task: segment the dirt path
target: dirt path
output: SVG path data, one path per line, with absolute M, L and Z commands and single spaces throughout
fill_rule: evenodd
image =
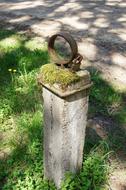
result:
M 2 0 L 0 3 L 0 19 L 1 23 L 4 19 L 4 22 L 24 28 L 29 28 L 35 33 L 40 36 L 45 40 L 52 34 L 56 32 L 63 31 L 68 31 L 75 37 L 78 42 L 79 46 L 79 51 L 90 63 L 88 61 L 84 61 L 84 66 L 88 66 L 92 65 L 97 68 L 103 73 L 103 77 L 111 83 L 115 85 L 118 89 L 125 90 L 126 88 L 126 4 L 125 0 L 102 0 L 94 1 L 96 0 L 88 1 L 73 0 L 67 1 L 68 0 L 54 2 L 53 0 L 35 0 L 37 1 L 29 0 Z

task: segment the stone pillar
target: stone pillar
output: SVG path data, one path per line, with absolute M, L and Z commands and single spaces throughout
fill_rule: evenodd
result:
M 76 73 L 81 76 L 81 80 L 74 84 L 69 85 L 65 90 L 62 90 L 59 85 L 54 84 L 52 87 L 48 84 L 43 84 L 44 113 L 44 171 L 45 177 L 49 179 L 54 181 L 58 189 L 59 188 L 62 180 L 63 180 L 65 173 L 69 171 L 69 172 L 76 173 L 80 170 L 82 166 L 83 156 L 83 150 L 85 138 L 85 131 L 87 118 L 88 104 L 88 90 L 91 85 L 89 72 L 85 71 L 80 71 Z

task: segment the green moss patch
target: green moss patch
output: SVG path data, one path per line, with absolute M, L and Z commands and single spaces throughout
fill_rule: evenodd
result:
M 61 85 L 62 86 L 67 86 L 72 83 L 74 83 L 80 80 L 80 78 L 76 73 L 72 72 L 69 70 L 65 68 L 66 69 L 62 69 L 62 68 L 57 66 L 54 64 L 47 64 L 41 67 L 41 73 L 42 77 L 41 75 L 42 78 L 41 78 L 44 83 L 47 83 L 53 85 L 55 83 L 57 83 Z

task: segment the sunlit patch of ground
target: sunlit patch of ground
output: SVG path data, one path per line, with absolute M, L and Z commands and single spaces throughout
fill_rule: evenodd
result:
M 0 41 L 0 47 L 6 50 L 15 49 L 15 48 L 19 48 L 20 46 L 21 45 L 19 40 L 17 36 L 10 36 L 12 37 L 8 37 Z
M 45 41 L 43 40 L 41 40 L 43 39 L 39 37 L 35 37 L 31 39 L 30 40 L 25 42 L 25 47 L 30 50 L 34 50 L 33 51 L 36 49 L 44 49 L 44 45 Z M 47 48 L 45 43 L 45 50 Z

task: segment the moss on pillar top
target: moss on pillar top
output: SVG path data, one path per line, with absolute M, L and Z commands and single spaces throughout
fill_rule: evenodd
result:
M 80 78 L 76 73 L 72 72 L 68 69 L 64 68 L 63 69 L 52 63 L 48 64 L 47 64 L 41 67 L 40 72 L 40 77 L 43 83 L 47 83 L 51 85 L 54 85 L 52 84 L 56 83 L 62 86 L 67 86 L 72 83 L 74 83 L 80 80 Z

